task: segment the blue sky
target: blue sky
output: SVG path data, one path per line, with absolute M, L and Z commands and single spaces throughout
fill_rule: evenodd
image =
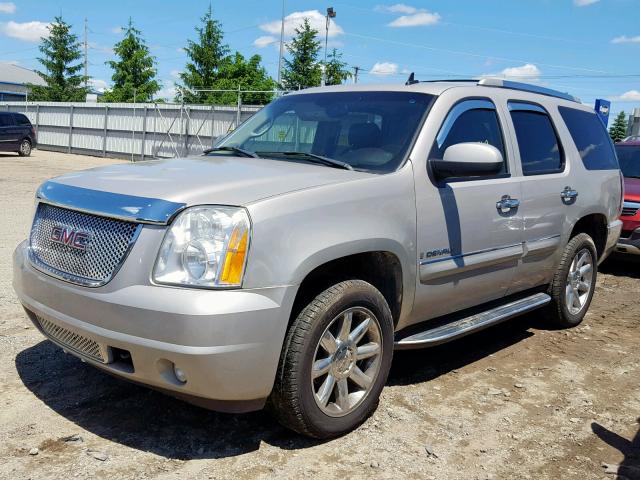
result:
M 331 5 L 338 12 L 329 37 L 330 45 L 339 47 L 349 65 L 361 67 L 359 82 L 402 82 L 412 70 L 421 79 L 468 77 L 490 74 L 510 76 L 571 92 L 590 104 L 599 97 L 612 99 L 612 113 L 640 106 L 640 0 L 485 0 L 481 2 L 469 0 L 408 0 L 402 3 L 352 0 L 329 2 L 287 0 L 285 4 L 287 33 L 305 16 L 324 31 L 324 10 Z M 90 73 L 97 87 L 108 86 L 111 73 L 104 63 L 112 54 L 110 49 L 121 36 L 119 29 L 131 16 L 157 59 L 158 76 L 163 84 L 163 95 L 170 95 L 177 72 L 185 65 L 186 57 L 182 49 L 188 38 L 194 38 L 194 28 L 210 1 L 112 0 L 105 2 L 89 2 L 85 0 L 15 0 L 8 2 L 0 0 L 0 61 L 15 62 L 30 68 L 37 67 L 37 40 L 54 16 L 60 14 L 73 25 L 75 32 L 82 37 L 84 18 L 88 18 Z M 212 1 L 215 17 L 222 22 L 227 44 L 248 56 L 257 53 L 262 55 L 265 67 L 276 77 L 282 0 Z

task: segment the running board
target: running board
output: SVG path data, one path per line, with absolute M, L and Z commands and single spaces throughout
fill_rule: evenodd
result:
M 442 344 L 489 327 L 548 304 L 551 300 L 550 296 L 544 293 L 537 294 L 499 306 L 489 310 L 466 317 L 438 327 L 419 332 L 396 341 L 395 349 L 406 349 L 430 347 Z

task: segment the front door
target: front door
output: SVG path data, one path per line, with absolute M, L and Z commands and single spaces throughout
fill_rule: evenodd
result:
M 488 99 L 468 99 L 457 103 L 445 116 L 428 158 L 441 160 L 447 147 L 460 143 L 479 142 L 493 145 L 502 153 L 504 164 L 501 172 L 493 176 L 454 179 L 443 183 L 431 179 L 427 171 L 415 171 L 417 219 L 417 238 L 419 269 L 413 321 L 424 320 L 467 308 L 502 297 L 506 293 L 523 252 L 522 235 L 523 221 L 518 204 L 522 194 L 520 178 L 511 174 L 512 147 L 505 142 L 500 116 L 493 102 Z

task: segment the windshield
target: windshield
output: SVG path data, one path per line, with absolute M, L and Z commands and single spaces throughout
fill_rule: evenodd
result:
M 640 178 L 640 145 L 628 146 L 616 145 L 616 151 L 619 162 L 620 168 L 624 176 L 630 178 Z
M 311 154 L 343 162 L 358 170 L 385 172 L 393 171 L 402 163 L 422 121 L 434 97 L 426 94 L 402 92 L 371 92 L 335 92 L 287 95 L 279 98 L 261 110 L 232 133 L 221 140 L 215 147 L 236 147 L 266 158 L 290 159 L 313 161 Z M 301 155 L 290 155 L 296 151 Z

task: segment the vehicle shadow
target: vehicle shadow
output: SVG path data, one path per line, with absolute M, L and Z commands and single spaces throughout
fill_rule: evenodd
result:
M 640 279 L 640 258 L 633 255 L 623 255 L 614 253 L 601 264 L 599 268 L 600 272 L 616 276 L 622 276 L 631 278 Z
M 628 440 L 621 436 L 609 430 L 594 421 L 591 425 L 593 432 L 603 441 L 612 447 L 618 450 L 624 455 L 624 459 L 617 467 L 617 475 L 619 479 L 640 480 L 640 428 L 633 440 Z M 640 418 L 637 419 L 638 423 L 640 423 Z
M 406 385 L 425 382 L 432 380 L 464 366 L 472 364 L 499 351 L 516 344 L 534 335 L 529 328 L 546 329 L 545 325 L 540 319 L 540 313 L 533 312 L 528 314 L 476 333 L 467 336 L 455 341 L 431 348 L 399 351 L 395 352 L 392 366 L 387 385 Z
M 15 363 L 18 373 L 24 385 L 39 399 L 54 411 L 91 433 L 138 450 L 147 451 L 168 458 L 185 460 L 231 457 L 257 450 L 262 442 L 286 449 L 303 449 L 323 443 L 293 433 L 281 426 L 266 412 L 243 414 L 225 414 L 209 411 L 186 403 L 150 389 L 123 381 L 81 362 L 48 341 L 43 341 L 18 353 Z M 388 383 L 392 385 L 403 385 L 427 381 L 461 366 L 468 364 L 533 335 L 526 330 L 532 322 L 525 316 L 518 321 L 507 323 L 442 347 L 432 349 L 397 353 Z M 61 432 L 61 437 L 81 432 Z
M 43 341 L 18 353 L 15 363 L 18 373 L 24 385 L 39 399 L 54 411 L 85 430 L 104 438 L 138 450 L 151 452 L 167 458 L 185 460 L 231 457 L 257 450 L 262 442 L 286 449 L 301 449 L 316 445 L 320 442 L 297 435 L 281 426 L 265 412 L 242 414 L 226 414 L 214 412 L 194 406 L 156 391 L 121 380 L 82 362 L 73 356 L 64 354 L 61 349 L 48 341 Z M 72 431 L 60 432 L 60 437 L 82 432 Z

